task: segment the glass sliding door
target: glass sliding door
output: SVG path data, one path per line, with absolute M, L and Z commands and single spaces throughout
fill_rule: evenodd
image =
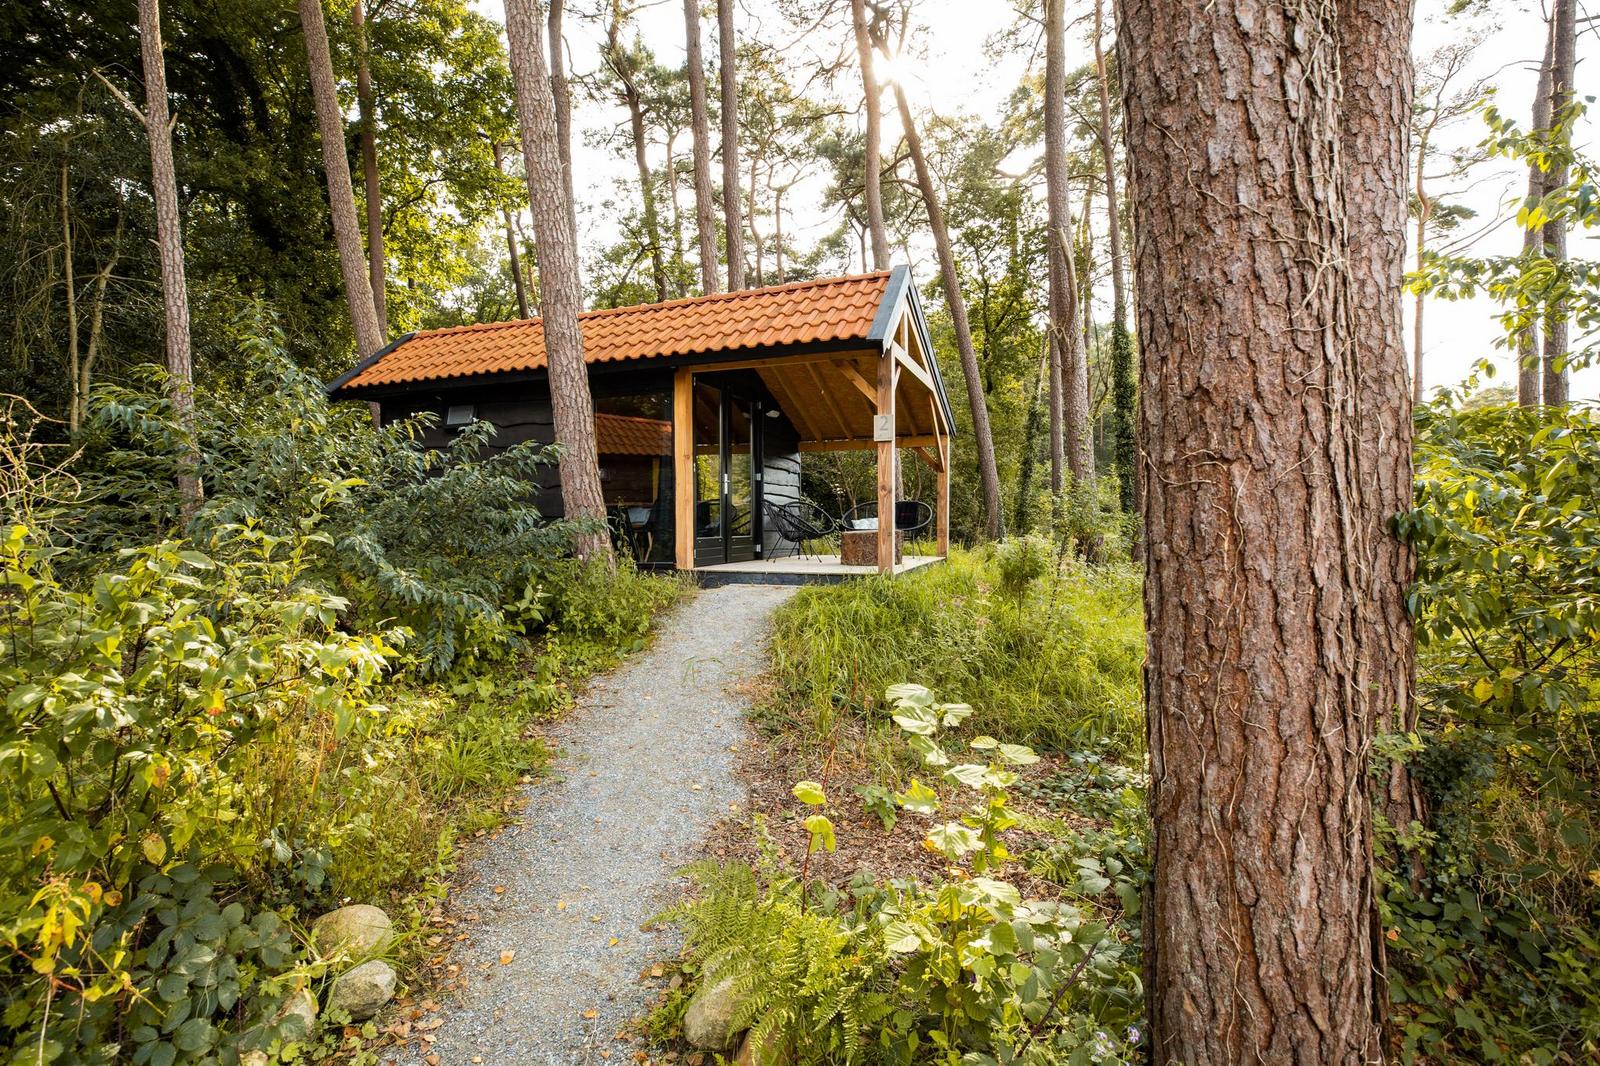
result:
M 760 530 L 759 426 L 755 413 L 760 407 L 732 382 L 711 384 L 702 376 L 696 376 L 692 389 L 695 522 L 695 564 L 700 566 L 754 559 Z

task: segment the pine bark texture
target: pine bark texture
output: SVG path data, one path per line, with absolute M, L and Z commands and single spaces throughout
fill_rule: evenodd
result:
M 200 456 L 196 439 L 190 325 L 184 256 L 171 137 L 172 121 L 169 110 L 158 0 L 138 0 L 141 55 L 146 97 L 143 119 L 149 139 L 152 165 L 152 195 L 155 209 L 166 331 L 165 346 L 170 404 L 187 440 L 177 480 L 181 515 L 187 521 L 204 501 L 199 469 Z
M 1563 113 L 1572 103 L 1575 72 L 1575 0 L 1554 0 L 1552 11 L 1551 114 L 1550 125 L 1554 127 L 1563 121 Z M 1569 373 L 1564 364 L 1568 351 L 1570 330 L 1565 303 L 1559 300 L 1545 322 L 1542 383 L 1544 404 L 1552 406 L 1566 405 L 1569 398 Z M 1544 255 L 1559 269 L 1564 269 L 1568 259 L 1566 219 L 1554 219 L 1543 226 Z M 1553 166 L 1546 179 L 1546 193 L 1566 185 L 1568 179 L 1567 166 Z
M 554 100 L 544 58 L 541 24 L 533 0 L 506 0 L 506 28 L 538 254 L 542 314 L 556 442 L 562 447 L 559 468 L 565 517 L 600 524 L 579 537 L 579 555 L 610 557 L 610 541 L 605 531 L 605 514 L 594 430 L 594 415 L 578 315 L 581 309 L 581 290 L 573 229 L 562 176 Z
M 1376 729 L 1385 732 L 1409 732 L 1417 725 L 1414 699 L 1415 639 L 1404 596 L 1415 574 L 1415 553 L 1391 531 L 1391 518 L 1413 507 L 1412 406 L 1402 312 L 1414 80 L 1410 46 L 1413 17 L 1410 0 L 1338 0 L 1342 90 L 1341 125 L 1353 337 L 1356 345 L 1358 401 L 1361 418 L 1361 485 L 1371 557 L 1362 648 Z M 1403 762 L 1392 762 L 1378 787 L 1378 803 L 1391 824 L 1400 829 L 1423 818 L 1421 796 Z
M 1113 439 L 1113 461 L 1119 477 L 1119 501 L 1125 513 L 1138 513 L 1141 497 L 1136 422 L 1136 371 L 1132 339 L 1128 329 L 1128 302 L 1115 150 L 1112 130 L 1109 71 L 1102 42 L 1103 30 L 1102 0 L 1095 0 L 1093 34 L 1099 114 L 1098 132 L 1104 175 L 1113 301 L 1112 338 L 1112 400 L 1110 428 Z
M 358 48 L 357 89 L 359 117 L 359 141 L 366 208 L 367 252 L 369 275 L 380 337 L 387 337 L 388 331 L 386 304 L 386 265 L 381 186 L 376 144 L 376 106 L 369 62 L 365 11 L 362 0 L 356 0 L 352 10 L 352 20 Z
M 345 131 L 331 59 L 330 49 L 320 0 L 299 0 L 298 4 L 307 51 L 309 74 L 319 127 L 333 229 L 359 358 L 366 359 L 384 344 L 376 312 L 354 201 L 345 141 Z
M 1366 698 L 1361 690 L 1359 605 L 1366 588 L 1366 525 L 1360 500 L 1358 412 L 1347 278 L 1340 266 L 1346 243 L 1340 156 L 1338 32 L 1330 5 L 1297 0 L 1123 0 L 1119 12 L 1119 62 L 1125 98 L 1142 365 L 1141 441 L 1148 473 L 1144 503 L 1148 653 L 1145 674 L 1155 863 L 1146 932 L 1153 1062 L 1363 1064 L 1381 1058 L 1370 926 L 1373 901 Z
M 723 169 L 722 183 L 729 290 L 736 291 L 745 288 L 745 269 L 739 159 L 739 125 L 737 79 L 737 59 L 732 0 L 717 0 L 717 21 L 719 34 L 721 105 L 721 149 Z
M 872 270 L 886 270 L 890 264 L 890 250 L 883 213 L 881 178 L 881 91 L 873 66 L 873 42 L 864 0 L 850 0 L 854 35 L 862 77 L 866 118 L 864 160 L 864 195 L 873 256 Z
M 1522 329 L 1517 337 L 1518 367 L 1518 403 L 1522 406 L 1538 406 L 1542 400 L 1542 385 L 1541 352 L 1538 323 L 1535 319 Z M 1548 129 L 1551 123 L 1552 75 L 1554 61 L 1555 25 L 1552 19 L 1547 30 L 1547 41 L 1533 106 L 1533 128 L 1538 130 Z M 1546 176 L 1537 161 L 1530 161 L 1527 195 L 1530 201 L 1540 200 L 1546 193 Z M 1530 227 L 1524 230 L 1523 255 L 1528 256 L 1542 250 L 1543 233 L 1540 227 Z
M 709 113 L 701 30 L 700 0 L 684 0 L 687 45 L 686 64 L 690 90 L 696 215 L 702 292 L 707 295 L 721 290 L 715 229 L 715 196 L 711 173 L 711 155 Z
M 940 261 L 941 277 L 955 332 L 972 415 L 974 444 L 984 505 L 985 528 L 988 536 L 998 538 L 1003 534 L 1004 526 L 999 479 L 987 404 L 947 226 L 929 165 L 902 85 L 897 82 L 894 89 L 903 129 Z

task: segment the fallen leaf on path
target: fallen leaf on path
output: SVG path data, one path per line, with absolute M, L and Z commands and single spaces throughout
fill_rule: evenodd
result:
M 500 965 L 505 966 L 510 964 L 513 960 L 515 956 L 515 951 L 507 949 L 501 952 L 499 958 Z
M 591 1009 L 584 1011 L 581 1016 L 586 1019 L 593 1019 L 597 1017 L 598 1013 L 597 1009 L 591 1008 Z

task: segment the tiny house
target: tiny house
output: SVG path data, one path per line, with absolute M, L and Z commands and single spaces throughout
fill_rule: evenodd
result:
M 590 312 L 580 316 L 591 389 L 603 492 L 615 536 L 644 565 L 779 579 L 809 572 L 840 575 L 852 570 L 836 559 L 780 563 L 776 510 L 799 499 L 801 467 L 808 453 L 859 449 L 876 453 L 879 515 L 896 514 L 894 465 L 897 449 L 908 449 L 937 473 L 932 528 L 939 555 L 897 561 L 892 521 L 877 531 L 876 569 L 893 573 L 943 556 L 948 551 L 951 409 L 908 267 L 891 270 Z M 401 337 L 329 385 L 330 397 L 374 402 L 384 424 L 427 411 L 437 416 L 428 443 L 442 446 L 459 428 L 481 418 L 496 426 L 495 446 L 554 439 L 542 323 L 534 319 L 422 331 Z M 554 466 L 537 502 L 546 516 L 562 515 Z

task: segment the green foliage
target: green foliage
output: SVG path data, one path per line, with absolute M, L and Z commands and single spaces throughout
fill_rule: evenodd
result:
M 1028 587 L 1054 567 L 1053 546 L 1041 537 L 1029 535 L 1008 538 L 994 548 L 994 557 L 1001 593 L 1015 600 L 1020 610 Z
M 951 863 L 951 879 L 928 887 L 901 881 L 880 884 L 858 874 L 845 895 L 812 887 L 777 870 L 769 848 L 762 863 L 765 883 L 748 867 L 707 864 L 691 869 L 699 892 L 668 915 L 685 930 L 685 951 L 705 988 L 731 977 L 737 996 L 734 1030 L 750 1026 L 752 1046 L 788 1049 L 799 1063 L 1112 1063 L 1132 1061 L 1140 1003 L 1133 955 L 1111 931 L 1069 904 L 1024 899 L 1016 887 L 996 877 L 1010 858 L 999 836 L 1014 823 L 1007 812 L 1008 791 L 1017 777 L 1006 765 L 1025 765 L 1037 759 L 1027 748 L 979 736 L 969 743 L 973 750 L 996 753 L 990 763 L 952 764 L 934 739 L 973 713 L 966 704 L 941 704 L 922 686 L 902 683 L 885 694 L 913 751 L 949 785 L 974 790 L 979 801 L 962 820 L 932 827 L 927 842 Z M 914 815 L 937 812 L 938 795 L 916 782 L 895 802 Z M 821 786 L 803 780 L 794 787 L 794 797 L 810 807 L 826 803 Z
M 906 677 L 921 677 L 933 688 L 965 697 L 998 734 L 1048 750 L 1086 746 L 1103 736 L 1114 737 L 1121 750 L 1138 751 L 1142 745 L 1139 675 L 1143 652 L 1138 575 L 1125 565 L 1090 567 L 1068 559 L 1032 587 L 1020 612 L 1013 596 L 1001 591 L 998 567 L 988 554 L 955 550 L 947 562 L 899 577 L 803 589 L 778 611 L 771 654 L 776 685 L 774 704 L 805 719 L 801 742 L 823 743 L 842 727 L 882 729 L 888 725 L 881 696 L 886 687 Z
M 1394 995 L 1407 1059 L 1551 1062 L 1594 1055 L 1600 1046 L 1600 1013 L 1594 976 L 1600 965 L 1600 759 L 1592 742 L 1600 693 L 1600 430 L 1589 411 L 1486 406 L 1454 409 L 1441 400 L 1420 413 L 1417 504 L 1396 526 L 1418 549 L 1418 573 L 1411 606 L 1417 620 L 1422 734 L 1388 745 L 1410 755 L 1432 814 L 1425 829 L 1401 827 L 1403 841 L 1421 855 L 1422 878 L 1385 874 Z
M 13 526 L 0 549 L 0 684 L 6 703 L 0 758 L 7 768 L 0 860 L 5 872 L 0 924 L 7 945 L 4 1018 L 18 1049 L 41 1038 L 52 1059 L 111 1044 L 126 1024 L 139 1062 L 202 1061 L 223 1045 L 259 1039 L 275 997 L 271 979 L 293 960 L 279 917 L 232 899 L 247 883 L 292 878 L 314 891 L 324 878 L 320 856 L 286 846 L 258 821 L 240 772 L 272 738 L 320 725 L 338 739 L 369 728 L 382 711 L 371 702 L 392 644 L 382 636 L 344 634 L 336 625 L 343 602 L 304 583 L 308 550 L 321 534 L 282 538 L 248 525 L 222 531 L 209 554 L 168 541 L 131 552 L 81 592 L 63 586 L 53 566 L 60 553 L 26 527 Z M 48 1014 L 58 995 L 68 1001 Z

